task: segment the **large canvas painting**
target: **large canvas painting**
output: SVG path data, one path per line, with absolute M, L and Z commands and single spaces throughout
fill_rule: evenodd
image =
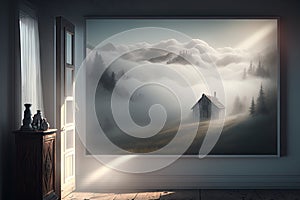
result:
M 193 156 L 197 155 L 220 156 L 278 156 L 280 151 L 279 130 L 279 40 L 278 27 L 279 20 L 275 18 L 261 19 L 255 19 L 175 18 L 161 19 L 153 18 L 86 18 L 86 58 L 85 62 L 86 74 L 86 133 L 85 137 L 87 153 L 97 155 L 122 155 L 126 154 L 143 155 L 174 155 Z

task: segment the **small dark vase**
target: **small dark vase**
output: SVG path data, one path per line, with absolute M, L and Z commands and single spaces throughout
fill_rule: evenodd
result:
M 41 130 L 42 117 L 41 112 L 40 110 L 37 110 L 37 112 L 34 116 L 32 121 L 32 125 L 31 123 L 33 129 L 36 130 Z
M 23 121 L 23 125 L 21 126 L 21 130 L 33 130 L 32 126 L 31 125 L 32 120 L 31 117 L 31 109 L 30 111 L 31 104 L 24 104 L 25 108 Z
M 41 130 L 45 131 L 49 129 L 50 126 L 49 123 L 48 123 L 46 118 L 45 117 L 42 121 L 41 126 Z

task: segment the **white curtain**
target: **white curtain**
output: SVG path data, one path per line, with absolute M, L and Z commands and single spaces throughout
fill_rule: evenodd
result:
M 21 81 L 22 85 L 21 88 L 22 92 L 21 96 L 22 102 L 22 107 L 24 110 L 24 103 L 31 103 L 32 105 L 31 110 L 33 115 L 37 110 L 41 110 L 43 112 L 42 84 L 41 80 L 40 59 L 39 37 L 38 30 L 38 25 L 37 20 L 29 16 L 24 16 L 20 16 L 20 38 L 21 60 Z

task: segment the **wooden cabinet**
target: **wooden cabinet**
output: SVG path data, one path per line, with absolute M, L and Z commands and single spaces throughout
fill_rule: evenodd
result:
M 16 193 L 17 199 L 44 200 L 54 200 L 59 199 L 59 192 L 56 188 L 57 182 L 61 180 L 56 178 L 57 160 L 61 157 L 56 155 L 56 129 L 50 129 L 46 131 L 15 131 L 16 153 Z

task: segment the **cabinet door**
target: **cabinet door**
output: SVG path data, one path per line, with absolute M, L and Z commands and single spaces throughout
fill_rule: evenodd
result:
M 55 192 L 55 139 L 52 137 L 49 138 L 45 136 L 43 144 L 43 149 L 42 158 L 43 162 L 42 167 L 42 185 L 43 197 L 50 196 L 48 195 L 53 195 Z
M 16 199 L 41 199 L 42 197 L 41 177 L 42 177 L 41 171 L 42 161 L 41 154 L 42 156 L 42 151 L 41 136 L 34 136 L 24 133 L 17 133 L 16 136 L 16 187 L 17 185 Z

